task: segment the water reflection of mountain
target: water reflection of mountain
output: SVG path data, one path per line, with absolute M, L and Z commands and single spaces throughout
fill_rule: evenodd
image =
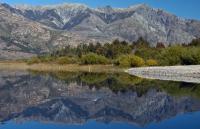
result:
M 3 122 L 11 120 L 17 120 L 21 121 L 28 120 L 34 120 L 50 122 L 56 122 L 70 124 L 77 124 L 84 123 L 89 120 L 95 120 L 107 123 L 108 122 L 115 121 L 135 123 L 140 125 L 144 125 L 154 121 L 159 122 L 165 119 L 173 117 L 180 113 L 191 112 L 200 110 L 200 99 L 198 98 L 199 86 L 190 84 L 183 84 L 171 82 L 144 80 L 141 79 L 123 75 L 111 75 L 79 73 L 62 73 L 37 75 L 33 75 L 26 72 L 12 72 L 2 71 L 0 74 L 0 119 Z M 178 94 L 174 94 L 173 92 L 178 91 L 179 90 Z M 123 90 L 124 87 L 127 90 Z

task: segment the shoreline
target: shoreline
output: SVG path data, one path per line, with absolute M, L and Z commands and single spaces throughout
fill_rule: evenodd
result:
M 132 68 L 125 71 L 131 75 L 132 75 L 144 78 L 151 79 L 166 80 L 175 81 L 179 81 L 193 83 L 200 83 L 200 65 L 190 65 L 186 66 L 173 66 L 155 67 L 148 67 Z
M 50 63 L 43 63 L 28 65 L 27 63 L 23 62 L 17 62 L 13 61 L 13 62 L 6 61 L 4 62 L 0 62 L 0 70 L 29 70 L 40 71 L 44 71 L 48 72 L 49 71 L 55 71 L 72 72 L 90 72 L 103 73 L 101 72 L 108 73 L 117 73 L 124 72 L 125 70 L 125 69 L 111 65 L 86 65 L 72 64 L 68 64 L 62 65 Z
M 0 61 L 0 70 L 10 70 L 14 71 L 19 70 L 24 70 L 24 71 L 28 70 L 46 72 L 57 72 L 61 71 L 66 72 L 83 72 L 104 73 L 127 73 L 131 75 L 143 78 L 150 79 L 166 80 L 173 81 L 178 81 L 194 83 L 200 83 L 200 65 L 177 66 L 166 66 L 146 67 L 142 67 L 126 69 L 111 65 L 88 65 L 70 64 L 62 65 L 50 63 L 43 63 L 28 65 L 28 64 L 24 62 L 14 61 Z

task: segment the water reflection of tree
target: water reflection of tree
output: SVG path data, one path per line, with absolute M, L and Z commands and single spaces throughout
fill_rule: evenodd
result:
M 168 81 L 154 80 L 146 80 L 139 84 L 140 85 L 149 87 L 153 87 L 157 89 L 158 90 L 164 91 L 171 95 L 179 97 L 184 96 L 190 96 L 200 99 L 200 84 L 191 83 L 179 82 Z
M 80 85 L 84 86 L 84 85 L 88 86 L 92 89 L 94 87 L 97 89 L 104 87 L 108 87 L 110 89 L 114 92 L 125 92 L 130 90 L 132 91 L 136 91 L 139 97 L 140 96 L 141 96 L 151 89 L 155 89 L 159 91 L 164 91 L 170 94 L 171 95 L 179 97 L 184 96 L 191 96 L 200 99 L 200 84 L 185 83 L 181 82 L 166 81 L 156 80 L 144 79 L 137 77 L 124 73 L 117 73 L 113 74 L 109 73 L 91 73 L 71 72 L 48 72 L 50 73 L 44 72 L 31 72 L 35 74 L 49 75 L 56 79 L 62 80 L 64 82 L 68 84 L 74 82 L 75 82 Z

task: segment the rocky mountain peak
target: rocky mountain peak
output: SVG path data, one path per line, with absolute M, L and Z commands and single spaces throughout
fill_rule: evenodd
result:
M 132 9 L 139 9 L 144 8 L 142 9 L 148 8 L 152 8 L 150 6 L 144 3 L 141 4 L 133 5 L 132 5 L 127 8 Z
M 0 3 L 0 6 L 2 6 L 6 8 L 10 8 L 10 5 L 9 5 L 5 3 Z
M 88 8 L 87 5 L 75 3 L 76 4 L 68 3 L 62 3 L 64 4 L 51 5 L 37 6 L 28 5 L 24 4 L 19 5 L 15 5 L 15 8 L 22 10 L 44 10 L 59 9 L 66 9 L 64 10 L 73 9 L 80 9 L 78 10 L 82 9 L 86 9 Z
M 114 12 L 114 9 L 109 5 L 107 5 L 107 6 L 99 8 L 97 8 L 97 11 L 100 11 L 106 13 L 110 13 Z
M 3 8 L 15 13 L 17 13 L 17 9 L 12 7 L 12 6 L 9 5 L 5 3 L 1 3 L 0 6 L 3 7 Z

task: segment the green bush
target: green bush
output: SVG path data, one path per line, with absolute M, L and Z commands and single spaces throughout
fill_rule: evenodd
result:
M 122 55 L 120 56 L 119 56 L 115 62 L 115 65 L 118 65 L 122 67 L 131 67 L 129 57 L 128 55 Z
M 55 60 L 55 57 L 53 57 L 46 55 L 48 56 L 42 56 L 38 57 L 40 61 L 41 62 L 42 62 L 46 63 L 51 62 Z
M 186 51 L 182 54 L 180 58 L 181 60 L 181 64 L 184 65 L 195 65 L 200 64 L 200 48 L 196 48 L 192 47 L 193 48 L 188 48 L 187 51 Z
M 145 65 L 145 60 L 144 62 L 143 58 L 133 55 L 130 56 L 131 67 L 140 67 Z
M 143 59 L 140 57 L 133 55 L 123 55 L 119 56 L 115 63 L 115 64 L 120 66 L 123 67 L 139 67 L 144 66 L 145 63 Z
M 169 47 L 162 50 L 160 58 L 159 58 L 161 65 L 180 65 L 181 63 L 181 54 L 182 56 L 185 51 L 186 51 L 184 47 L 180 46 L 171 46 L 173 47 Z
M 40 59 L 37 57 L 33 57 L 29 59 L 28 58 L 27 63 L 29 65 L 39 63 L 40 63 Z
M 150 59 L 146 61 L 146 65 L 149 66 L 157 66 L 158 64 L 158 62 L 157 61 L 153 59 Z
M 103 56 L 95 54 L 96 53 L 89 53 L 87 54 L 82 56 L 81 59 L 81 64 L 108 64 L 109 62 L 107 58 Z
M 161 57 L 161 55 L 160 55 L 162 50 L 166 48 L 158 48 L 160 49 L 156 48 L 139 48 L 141 49 L 137 49 L 135 52 L 135 56 L 136 55 L 146 60 L 149 59 L 156 59 Z
M 64 57 L 60 57 L 56 59 L 56 63 L 61 64 L 73 64 L 77 62 L 78 61 L 74 58 L 72 57 L 68 57 L 66 56 Z
M 160 58 L 158 59 L 161 63 L 161 65 L 193 65 L 200 64 L 200 48 L 198 47 L 192 47 L 176 46 L 171 46 L 173 47 L 166 48 L 162 50 Z

